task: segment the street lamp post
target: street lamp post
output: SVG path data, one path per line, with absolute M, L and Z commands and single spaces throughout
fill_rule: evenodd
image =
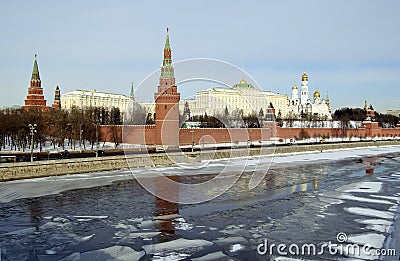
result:
M 34 134 L 37 132 L 36 127 L 37 129 L 37 124 L 31 124 L 27 125 L 29 126 L 31 138 L 31 162 L 33 162 L 33 157 L 34 141 Z
M 80 124 L 80 140 L 79 144 L 80 148 L 80 152 L 82 152 L 82 138 L 83 132 L 82 125 L 84 124 Z
M 98 124 L 96 124 L 96 159 L 98 156 L 99 145 L 98 132 Z

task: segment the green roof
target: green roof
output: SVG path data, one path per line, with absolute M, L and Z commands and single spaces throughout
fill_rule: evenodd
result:
M 37 56 L 35 53 L 35 55 L 33 69 L 32 73 L 31 80 L 40 80 L 39 69 L 38 70 L 37 58 L 36 60 Z
M 242 79 L 239 83 L 234 85 L 233 88 L 250 88 L 255 89 L 253 85 L 248 83 L 243 79 L 245 78 L 242 78 Z

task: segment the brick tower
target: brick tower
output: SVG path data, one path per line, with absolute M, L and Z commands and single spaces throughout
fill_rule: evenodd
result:
M 41 82 L 39 72 L 37 61 L 37 55 L 35 54 L 33 69 L 30 82 L 30 86 L 28 89 L 28 94 L 26 100 L 25 98 L 25 103 L 22 109 L 27 110 L 33 109 L 36 110 L 47 110 L 50 108 L 46 106 L 46 100 L 44 99 L 43 90 L 41 86 Z
M 61 105 L 60 92 L 59 86 L 57 85 L 55 90 L 54 103 L 52 104 L 52 108 L 55 109 L 61 109 Z
M 177 86 L 175 85 L 174 68 L 172 64 L 170 43 L 169 42 L 168 27 L 167 29 L 166 40 L 164 48 L 164 59 L 161 68 L 161 72 L 159 80 L 158 92 L 154 93 L 154 97 L 156 106 L 155 127 L 155 142 L 157 146 L 162 146 L 167 149 L 170 148 L 175 148 L 179 146 L 179 108 L 180 94 L 177 90 Z

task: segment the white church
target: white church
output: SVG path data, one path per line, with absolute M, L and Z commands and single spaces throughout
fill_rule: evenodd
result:
M 305 71 L 302 76 L 300 99 L 299 98 L 298 88 L 295 84 L 292 88 L 292 94 L 289 100 L 288 113 L 292 115 L 293 117 L 297 118 L 301 116 L 317 117 L 324 120 L 331 120 L 331 112 L 330 103 L 328 95 L 324 98 L 321 99 L 321 96 L 318 90 L 315 91 L 313 95 L 313 100 L 311 100 L 309 96 L 308 83 L 308 76 Z

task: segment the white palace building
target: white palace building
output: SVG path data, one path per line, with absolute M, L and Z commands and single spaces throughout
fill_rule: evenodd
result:
M 308 76 L 305 72 L 302 77 L 300 95 L 296 84 L 292 88 L 292 93 L 290 99 L 288 96 L 258 89 L 244 79 L 230 88 L 224 87 L 213 87 L 197 92 L 194 99 L 187 100 L 181 99 L 179 107 L 182 115 L 186 107 L 189 107 L 191 116 L 208 114 L 209 116 L 218 115 L 224 115 L 226 108 L 230 114 L 240 110 L 244 116 L 255 113 L 258 114 L 261 110 L 265 113 L 267 109 L 273 107 L 276 115 L 282 118 L 289 118 L 298 119 L 302 116 L 315 116 L 326 121 L 331 119 L 331 111 L 329 97 L 322 98 L 318 90 L 313 93 L 313 100 L 309 99 Z M 61 95 L 61 108 L 69 110 L 74 107 L 79 109 L 83 109 L 91 107 L 104 107 L 107 109 L 114 107 L 119 108 L 121 112 L 125 112 L 128 106 L 130 106 L 134 100 L 133 86 L 132 84 L 130 96 L 115 94 L 93 90 L 76 90 Z M 140 103 L 141 107 L 148 113 L 154 113 L 154 103 Z
M 262 109 L 264 114 L 271 104 L 275 111 L 275 115 L 284 118 L 289 118 L 298 119 L 302 116 L 309 116 L 316 117 L 322 120 L 331 120 L 331 114 L 330 101 L 328 97 L 322 99 L 318 89 L 313 94 L 313 99 L 311 100 L 308 87 L 308 76 L 305 72 L 302 76 L 301 88 L 299 97 L 298 89 L 296 85 L 292 87 L 292 94 L 290 99 L 287 95 L 278 94 L 268 91 L 259 90 L 243 79 L 231 88 L 214 87 L 197 92 L 194 100 L 189 100 L 181 101 L 180 108 L 182 111 L 186 101 L 189 106 L 192 115 L 210 115 L 223 114 L 226 108 L 231 112 L 237 110 L 243 110 L 243 115 L 258 113 Z
M 61 95 L 61 109 L 71 110 L 72 108 L 83 109 L 94 107 L 103 107 L 109 110 L 114 107 L 119 108 L 121 112 L 125 112 L 132 100 L 133 96 L 130 97 L 125 95 L 109 93 L 105 92 L 99 92 L 94 89 L 92 90 L 76 90 L 71 92 L 65 93 Z

